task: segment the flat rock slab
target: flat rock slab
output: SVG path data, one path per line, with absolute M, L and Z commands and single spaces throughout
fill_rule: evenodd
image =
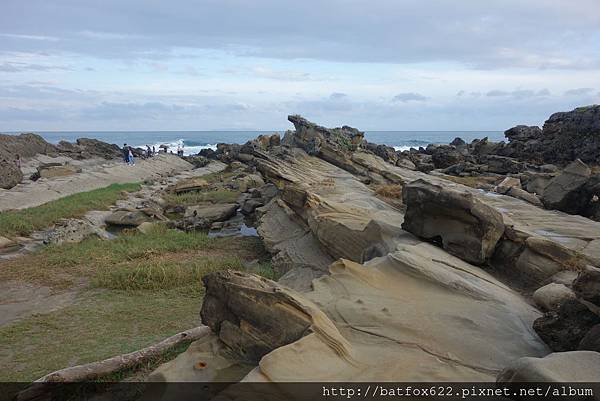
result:
M 210 222 L 223 221 L 235 215 L 238 208 L 238 204 L 207 204 L 205 205 L 190 206 L 186 208 L 185 217 L 188 218 L 195 217 L 193 218 L 204 219 Z
M 141 182 L 148 179 L 155 179 L 193 169 L 193 165 L 176 156 L 167 154 L 162 154 L 146 160 L 139 160 L 135 166 L 129 166 L 121 162 L 112 162 L 96 166 L 91 170 L 86 169 L 81 173 L 65 177 L 50 179 L 43 179 L 23 185 L 18 185 L 10 190 L 0 192 L 0 211 L 12 209 L 23 209 L 40 205 L 76 193 L 89 191 L 107 186 L 116 183 L 124 183 Z M 222 170 L 225 166 L 218 162 L 214 162 L 203 168 L 194 170 L 194 175 L 201 175 Z

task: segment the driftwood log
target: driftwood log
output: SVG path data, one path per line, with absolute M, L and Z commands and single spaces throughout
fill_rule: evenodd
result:
M 48 374 L 34 381 L 31 386 L 20 392 L 16 398 L 17 401 L 21 401 L 32 400 L 43 396 L 48 384 L 84 382 L 97 379 L 112 374 L 148 361 L 161 355 L 170 349 L 175 347 L 183 343 L 194 341 L 203 337 L 212 331 L 206 326 L 200 326 L 179 333 L 164 340 L 158 343 L 137 351 L 109 358 L 104 360 L 62 369 Z

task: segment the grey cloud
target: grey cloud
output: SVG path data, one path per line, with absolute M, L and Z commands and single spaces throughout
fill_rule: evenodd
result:
M 392 101 L 397 102 L 401 102 L 420 101 L 424 101 L 428 99 L 429 98 L 417 93 L 409 92 L 411 93 L 401 93 L 393 97 Z
M 185 0 L 162 2 L 107 0 L 95 3 L 92 10 L 88 2 L 29 0 L 25 8 L 20 0 L 4 0 L 0 23 L 4 32 L 15 37 L 3 44 L 3 48 L 23 51 L 43 49 L 53 53 L 66 51 L 120 59 L 143 58 L 151 59 L 174 57 L 173 48 L 217 49 L 238 55 L 288 59 L 303 58 L 347 62 L 383 62 L 392 63 L 453 61 L 479 68 L 526 67 L 545 68 L 600 68 L 600 53 L 594 39 L 600 32 L 600 3 L 595 0 L 579 0 L 575 5 L 564 1 L 531 0 L 524 2 L 516 0 L 492 0 L 484 2 L 477 0 L 437 0 L 434 8 L 420 0 L 383 0 L 376 2 L 365 0 L 353 0 L 351 8 L 345 0 L 318 1 L 314 0 L 265 0 L 249 2 L 245 0 L 226 0 L 193 4 Z M 56 41 L 27 40 L 26 36 L 61 38 Z
M 47 65 L 31 63 L 15 62 L 5 62 L 0 64 L 0 72 L 12 72 L 35 71 L 44 71 L 65 70 L 69 70 L 70 68 L 66 66 L 60 65 Z
M 337 99 L 335 100 L 343 99 L 347 98 L 347 94 L 338 92 L 335 92 L 330 95 L 331 100 L 332 99 Z
M 591 94 L 594 90 L 593 88 L 575 88 L 577 89 L 573 89 L 565 91 L 564 95 L 567 96 L 578 96 L 587 95 Z

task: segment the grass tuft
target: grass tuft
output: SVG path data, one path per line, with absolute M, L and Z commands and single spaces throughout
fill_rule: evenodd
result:
M 74 218 L 83 216 L 87 212 L 93 210 L 105 210 L 119 199 L 123 198 L 123 191 L 128 192 L 138 191 L 142 186 L 137 183 L 130 183 L 128 184 L 113 184 L 107 187 L 68 196 L 36 207 L 20 210 L 8 211 L 0 213 L 0 235 L 9 237 L 19 235 L 27 235 L 35 231 L 44 229 L 50 227 L 59 220 L 63 218 Z
M 208 202 L 213 203 L 232 203 L 236 202 L 240 194 L 240 191 L 226 190 L 218 190 L 214 191 L 200 192 L 195 191 L 179 194 L 168 194 L 163 198 L 169 205 L 176 206 L 180 205 L 183 206 L 195 205 Z

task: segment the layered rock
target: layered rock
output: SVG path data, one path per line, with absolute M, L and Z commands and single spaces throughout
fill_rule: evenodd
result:
M 472 263 L 481 264 L 487 261 L 492 255 L 498 241 L 504 233 L 504 226 L 502 215 L 494 209 L 486 205 L 471 195 L 431 184 L 423 180 L 418 180 L 404 187 L 404 202 L 407 206 L 404 222 L 402 228 L 420 237 L 430 240 L 439 241 L 440 245 L 450 253 Z

